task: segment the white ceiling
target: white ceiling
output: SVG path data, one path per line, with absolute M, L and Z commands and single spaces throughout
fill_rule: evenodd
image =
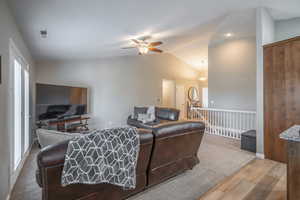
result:
M 120 47 L 128 44 L 128 39 L 134 37 L 145 34 L 151 34 L 154 40 L 161 40 L 165 43 L 161 48 L 180 57 L 188 58 L 186 48 L 189 47 L 193 55 L 200 57 L 208 43 L 212 37 L 217 38 L 216 33 L 221 33 L 219 26 L 225 31 L 224 19 L 228 19 L 225 23 L 231 26 L 230 20 L 236 22 L 239 17 L 229 17 L 233 13 L 243 10 L 263 6 L 268 8 L 275 19 L 283 19 L 296 17 L 300 16 L 300 0 L 154 0 L 150 1 L 140 0 L 25 0 L 9 0 L 12 11 L 28 44 L 34 58 L 38 60 L 55 59 L 91 59 L 110 56 L 129 55 L 133 55 L 137 54 L 136 50 L 121 50 Z M 43 29 L 47 29 L 49 35 L 47 39 L 42 39 L 38 33 Z
M 188 30 L 176 37 L 167 38 L 167 42 L 174 45 L 168 45 L 168 51 L 182 60 L 189 64 L 193 67 L 199 70 L 207 70 L 208 64 L 208 47 L 213 44 L 221 42 L 225 40 L 242 38 L 247 37 L 255 37 L 256 33 L 256 9 L 242 9 L 244 10 L 229 13 L 207 23 L 208 24 L 203 24 L 192 29 Z M 225 35 L 230 32 L 233 36 L 228 38 Z

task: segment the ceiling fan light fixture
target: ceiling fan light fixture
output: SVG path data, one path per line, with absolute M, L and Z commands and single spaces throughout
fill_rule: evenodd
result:
M 145 41 L 151 38 L 151 36 L 146 36 L 142 38 L 131 39 L 131 41 L 132 45 L 127 47 L 122 47 L 122 49 L 126 49 L 137 48 L 139 53 L 139 55 L 148 54 L 149 52 L 162 53 L 163 53 L 163 51 L 157 47 L 163 44 L 164 43 L 160 41 L 152 42 Z
M 197 80 L 202 81 L 206 81 L 207 79 L 207 77 L 201 77 Z
M 146 47 L 139 47 L 139 52 L 142 54 L 147 54 L 149 51 L 150 50 Z

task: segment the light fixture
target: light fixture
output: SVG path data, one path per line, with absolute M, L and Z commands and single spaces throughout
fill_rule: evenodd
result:
M 146 46 L 140 46 L 142 47 L 138 47 L 140 53 L 143 54 L 147 54 L 149 50 Z
M 201 77 L 197 80 L 202 81 L 206 81 L 207 79 L 207 77 Z
M 227 33 L 224 35 L 228 38 L 233 36 L 233 34 L 231 33 Z

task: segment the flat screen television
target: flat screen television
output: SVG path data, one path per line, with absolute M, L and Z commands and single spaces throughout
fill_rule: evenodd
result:
M 44 84 L 38 83 L 36 85 L 36 112 L 37 120 L 61 119 L 66 117 L 77 116 L 87 114 L 88 110 L 88 88 L 79 87 L 67 86 Z

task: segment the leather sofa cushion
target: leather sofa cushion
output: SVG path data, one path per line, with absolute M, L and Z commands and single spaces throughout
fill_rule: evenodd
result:
M 156 117 L 160 119 L 173 121 L 177 121 L 179 118 L 180 111 L 176 109 L 170 108 L 166 108 L 156 107 Z
M 160 124 L 154 127 L 153 128 L 153 132 L 155 136 L 155 138 L 159 138 L 171 136 L 175 134 L 198 130 L 202 131 L 205 129 L 205 125 L 203 122 L 197 121 L 176 121 L 178 122 L 174 122 L 164 123 Z

